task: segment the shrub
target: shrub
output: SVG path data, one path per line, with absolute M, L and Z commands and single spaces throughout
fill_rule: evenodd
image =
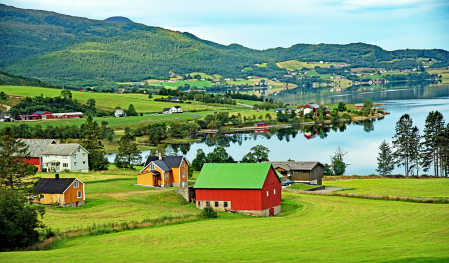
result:
M 217 217 L 217 212 L 210 206 L 206 206 L 203 210 L 200 215 L 201 217 L 206 219 L 207 218 L 217 218 L 218 216 Z

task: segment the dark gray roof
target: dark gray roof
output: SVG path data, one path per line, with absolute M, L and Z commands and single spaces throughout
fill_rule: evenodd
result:
M 4 118 L 5 116 L 9 116 L 10 118 L 14 117 L 9 113 L 1 113 L 0 111 L 0 119 Z
M 175 106 L 173 107 L 177 109 L 182 108 L 181 106 Z
M 169 111 L 171 109 L 169 108 L 164 108 L 163 111 Z
M 42 114 L 48 111 L 37 111 L 32 114 L 34 115 Z
M 160 169 L 164 171 L 164 172 L 171 171 L 171 169 L 167 166 L 165 162 L 160 160 L 155 160 L 157 161 L 151 161 L 156 165 L 157 165 Z
M 287 108 L 276 108 L 276 111 L 282 111 L 286 109 Z
M 183 158 L 185 158 L 182 156 L 164 156 L 163 155 L 162 160 L 166 165 L 168 167 L 179 167 Z M 159 157 L 157 156 L 149 156 L 146 161 L 145 166 L 145 167 L 154 161 L 159 160 Z
M 28 151 L 30 152 L 30 156 L 33 157 L 40 157 L 42 152 L 50 145 L 53 144 L 57 144 L 57 142 L 53 139 L 21 139 L 21 141 L 25 143 L 28 147 Z
M 62 155 L 69 155 L 73 153 L 78 147 L 82 147 L 78 144 L 58 144 L 54 145 L 50 145 L 41 153 L 43 154 Z
M 153 174 L 158 175 L 160 175 L 160 172 L 156 170 L 150 170 Z
M 173 96 L 169 99 L 172 100 L 178 100 L 178 96 Z
M 38 193 L 57 193 L 61 194 L 77 179 L 75 178 L 61 178 L 57 179 L 53 178 L 41 178 L 34 186 L 35 191 Z
M 316 165 L 320 165 L 324 167 L 325 166 L 316 161 L 307 161 L 303 162 L 295 161 L 272 161 L 270 162 L 274 168 L 279 167 L 280 167 L 286 170 L 312 170 Z

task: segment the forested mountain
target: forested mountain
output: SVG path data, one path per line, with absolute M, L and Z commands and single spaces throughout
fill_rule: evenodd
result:
M 112 16 L 114 17 L 110 17 L 104 20 L 104 21 L 115 22 L 134 22 L 128 18 L 120 16 Z
M 0 85 L 5 85 L 26 86 L 42 87 L 55 88 L 61 88 L 60 86 L 45 82 L 38 79 L 27 77 L 20 76 L 1 70 L 0 71 Z
M 120 19 L 121 22 L 102 21 L 64 15 L 52 12 L 20 9 L 0 4 L 0 68 L 19 75 L 38 78 L 59 84 L 86 85 L 97 85 L 114 81 L 139 81 L 149 78 L 168 78 L 170 71 L 180 74 L 195 72 L 204 72 L 210 74 L 219 74 L 226 77 L 245 77 L 249 75 L 272 77 L 286 72 L 276 66 L 277 62 L 295 59 L 303 61 L 329 61 L 350 63 L 354 67 L 410 68 L 416 66 L 417 62 L 406 58 L 431 58 L 438 62 L 434 66 L 449 65 L 449 52 L 442 50 L 410 50 L 386 51 L 377 46 L 360 43 L 344 45 L 332 45 L 324 44 L 316 45 L 300 44 L 287 48 L 277 48 L 260 51 L 233 44 L 227 46 L 200 39 L 189 33 L 183 33 L 144 25 Z M 257 63 L 267 63 L 267 67 L 256 68 L 242 73 L 242 69 Z

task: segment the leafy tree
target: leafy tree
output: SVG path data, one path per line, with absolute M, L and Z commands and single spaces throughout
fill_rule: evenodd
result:
M 432 111 L 427 115 L 425 122 L 425 127 L 423 131 L 424 133 L 423 137 L 424 141 L 422 144 L 423 149 L 422 154 L 423 159 L 422 160 L 423 167 L 425 172 L 429 170 L 432 165 L 434 166 L 434 175 L 439 177 L 439 165 L 441 160 L 439 154 L 441 142 L 440 137 L 441 132 L 444 130 L 444 119 L 442 114 L 438 111 Z
M 193 169 L 195 169 L 197 171 L 201 171 L 201 170 L 203 166 L 205 162 L 206 164 L 206 155 L 203 151 L 202 149 L 198 149 L 197 152 L 197 154 L 194 160 L 193 159 L 191 166 L 192 164 Z
M 347 110 L 346 104 L 342 101 L 339 102 L 337 107 L 338 111 L 342 112 Z
M 148 126 L 148 134 L 150 143 L 154 144 L 158 144 L 161 141 L 167 138 L 167 127 L 165 123 L 155 123 L 157 124 L 149 125 Z
M 207 154 L 206 158 L 206 162 L 209 163 L 234 163 L 234 159 L 227 153 L 224 147 L 220 146 L 217 146 L 211 153 Z
M 326 163 L 325 162 L 323 170 L 323 174 L 327 176 L 331 176 L 333 175 L 332 168 L 331 166 Z
M 1 91 L 0 94 L 0 99 L 2 100 L 6 100 L 7 98 L 7 94 L 6 96 L 5 92 Z
M 7 188 L 0 188 L 0 252 L 14 250 L 24 248 L 36 244 L 39 240 L 39 232 L 35 229 L 44 227 L 44 225 L 38 221 L 39 214 L 42 218 L 45 213 L 45 208 L 41 206 L 30 206 L 17 192 Z
M 280 111 L 278 112 L 277 113 L 277 121 L 280 122 L 287 122 L 288 120 L 287 115 L 283 113 Z
M 384 140 L 379 147 L 380 150 L 379 157 L 377 157 L 378 165 L 378 169 L 377 167 L 376 171 L 384 176 L 391 174 L 391 173 L 394 169 L 395 162 L 394 161 L 394 157 L 392 153 L 392 151 L 389 144 Z
M 260 161 L 268 161 L 268 154 L 270 151 L 268 148 L 261 145 L 257 145 L 253 147 L 252 147 L 249 153 L 245 155 L 242 159 L 242 163 L 256 163 Z
M 206 206 L 203 210 L 200 215 L 201 217 L 206 219 L 209 218 L 217 218 L 218 216 L 216 211 L 210 206 Z
M 336 159 L 334 159 L 333 162 L 333 170 L 334 174 L 338 176 L 339 175 L 344 175 L 346 167 L 346 165 L 343 161 Z
M 151 99 L 153 99 L 153 94 L 151 93 L 150 92 L 148 98 Z
M 38 177 L 32 177 L 37 173 L 37 168 L 28 162 L 30 159 L 30 154 L 28 150 L 28 146 L 22 141 L 17 139 L 13 132 L 11 127 L 5 127 L 0 132 L 0 185 L 8 186 L 12 189 L 24 189 L 26 190 L 32 186 L 37 181 Z
M 141 162 L 142 158 L 140 154 L 140 152 L 137 148 L 136 138 L 129 132 L 128 131 L 125 135 L 120 138 L 118 150 L 119 151 L 116 157 L 114 162 L 115 162 L 117 167 L 122 168 L 122 167 L 127 168 L 131 171 L 133 164 L 135 164 Z
M 405 175 L 407 176 L 409 175 L 410 167 L 409 167 L 411 155 L 412 153 L 414 144 L 412 142 L 412 128 L 413 123 L 412 120 L 408 114 L 405 114 L 400 117 L 400 120 L 396 123 L 395 130 L 396 132 L 393 138 L 393 146 L 395 150 L 393 154 L 398 165 L 399 166 L 405 166 Z
M 61 97 L 63 97 L 65 99 L 70 99 L 72 98 L 72 94 L 70 90 L 63 89 L 61 92 Z
M 271 118 L 271 114 L 267 113 L 265 116 L 267 119 L 271 121 L 272 117 Z
M 371 110 L 373 106 L 373 100 L 367 99 L 366 98 L 363 102 L 364 107 L 363 112 L 364 115 L 367 116 L 371 113 Z
M 133 105 L 134 104 L 130 104 L 127 111 L 127 115 L 130 116 L 138 116 L 138 114 Z
M 102 136 L 102 129 L 98 126 L 97 122 L 92 119 L 91 115 L 88 115 L 84 124 L 84 128 L 83 133 L 85 138 L 81 141 L 81 145 L 89 152 L 88 157 L 89 170 L 108 170 L 108 161 L 106 157 L 105 159 L 105 154 L 104 147 L 101 142 Z

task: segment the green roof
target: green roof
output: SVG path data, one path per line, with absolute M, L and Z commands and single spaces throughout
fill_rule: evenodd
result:
M 277 175 L 280 179 L 284 177 L 283 175 L 276 170 L 275 171 Z
M 272 163 L 205 163 L 195 183 L 194 188 L 223 189 L 262 189 L 264 183 Z

